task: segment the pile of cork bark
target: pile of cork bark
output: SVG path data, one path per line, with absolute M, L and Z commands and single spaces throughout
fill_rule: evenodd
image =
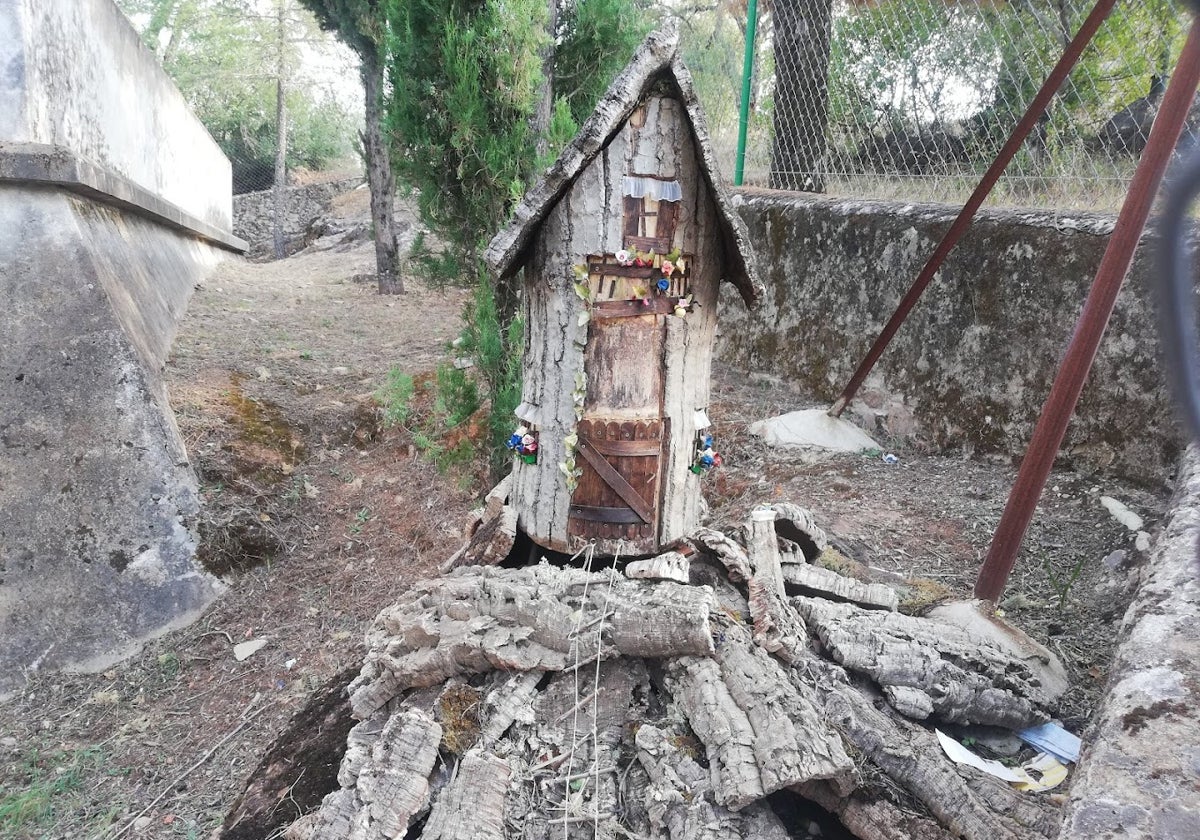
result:
M 1018 728 L 1046 720 L 1064 686 L 1046 678 L 1044 651 L 958 622 L 955 609 L 922 617 L 900 614 L 893 589 L 852 579 L 814 564 L 827 540 L 805 511 L 789 504 L 757 509 L 746 525 L 730 534 L 704 528 L 660 556 L 627 562 L 581 554 L 570 563 L 502 567 L 461 564 L 500 561 L 512 552 L 513 516 L 496 494 L 466 547 L 447 563 L 447 575 L 417 586 L 375 620 L 364 667 L 349 689 L 355 719 L 334 793 L 287 832 L 289 838 L 422 838 L 426 840 L 580 837 L 779 840 L 806 835 L 780 815 L 780 797 L 801 798 L 835 814 L 847 834 L 864 840 L 961 837 L 994 840 L 1057 835 L 1061 813 L 1048 797 L 1019 792 L 1004 782 L 951 762 L 940 749 L 933 726 L 973 724 Z

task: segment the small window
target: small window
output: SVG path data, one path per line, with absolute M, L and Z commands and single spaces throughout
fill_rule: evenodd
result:
M 631 175 L 624 178 L 624 211 L 623 246 L 641 251 L 652 251 L 661 256 L 672 250 L 677 221 L 681 191 L 678 181 L 643 175 Z

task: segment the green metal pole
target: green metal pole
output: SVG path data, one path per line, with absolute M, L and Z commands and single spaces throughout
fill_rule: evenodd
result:
M 755 49 L 757 16 L 757 0 L 749 0 L 747 15 L 746 42 L 745 47 L 741 99 L 734 179 L 734 186 L 741 186 L 743 182 L 745 152 L 748 124 Z

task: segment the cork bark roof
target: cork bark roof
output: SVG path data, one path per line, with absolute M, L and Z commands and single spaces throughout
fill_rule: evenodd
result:
M 651 89 L 661 81 L 666 81 L 683 106 L 697 146 L 699 165 L 717 207 L 723 254 L 722 279 L 734 284 L 749 307 L 756 303 L 761 288 L 746 227 L 722 181 L 706 124 L 691 75 L 679 56 L 679 33 L 676 25 L 668 25 L 650 34 L 601 99 L 576 136 L 536 185 L 527 192 L 508 223 L 492 240 L 483 256 L 490 271 L 501 277 L 511 275 L 522 267 L 528 256 L 529 246 L 554 206 L 572 183 L 609 143 Z

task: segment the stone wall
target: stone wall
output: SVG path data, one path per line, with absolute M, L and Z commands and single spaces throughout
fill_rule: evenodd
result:
M 364 178 L 356 176 L 334 181 L 286 187 L 284 197 L 284 234 L 293 251 L 298 243 L 302 247 L 303 238 L 312 222 L 325 214 L 333 198 L 364 183 Z M 233 196 L 233 229 L 235 234 L 248 243 L 250 256 L 265 256 L 273 253 L 274 222 L 275 216 L 274 191 L 270 189 Z
M 852 408 L 881 434 L 915 435 L 936 446 L 1019 457 L 1024 451 L 1112 229 L 1113 217 L 985 210 L 953 252 L 880 361 Z M 723 301 L 720 356 L 738 368 L 781 376 L 827 402 L 837 397 L 958 211 L 952 207 L 857 201 L 746 192 L 741 208 L 755 244 L 766 290 L 762 305 L 752 314 L 731 297 Z M 1154 261 L 1144 244 L 1122 292 L 1060 457 L 1145 482 L 1159 481 L 1172 471 L 1181 448 L 1159 366 L 1154 316 L 1145 283 Z
M 1200 836 L 1200 714 L 1195 702 L 1200 685 L 1200 579 L 1196 570 L 1197 536 L 1200 531 L 1200 452 L 1193 446 L 1183 456 L 1177 489 L 1164 526 L 1142 575 L 1141 586 L 1122 623 L 1119 650 L 1110 668 L 1105 696 L 1084 737 L 1084 750 L 1071 786 L 1060 840 L 1111 840 L 1140 837 L 1162 840 L 1187 840 Z

